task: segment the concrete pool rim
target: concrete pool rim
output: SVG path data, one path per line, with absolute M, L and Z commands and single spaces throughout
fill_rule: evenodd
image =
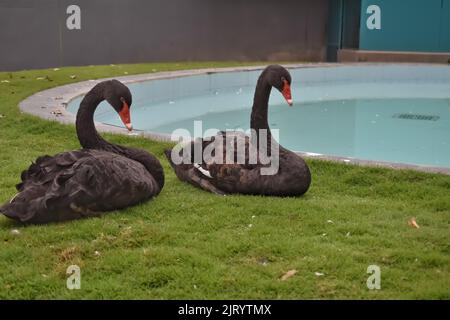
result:
M 220 73 L 239 72 L 263 70 L 267 65 L 262 66 L 247 66 L 220 68 L 208 68 L 189 70 L 172 71 L 120 76 L 84 81 L 56 87 L 35 93 L 19 103 L 19 107 L 22 112 L 34 115 L 47 120 L 55 121 L 66 124 L 75 124 L 75 115 L 68 111 L 66 107 L 72 100 L 87 93 L 94 85 L 102 81 L 112 79 L 116 79 L 126 84 L 149 81 L 192 76 L 205 74 Z M 371 160 L 353 158 L 304 152 L 296 152 L 300 155 L 305 157 L 357 165 L 392 168 L 393 169 L 407 169 L 431 173 L 439 173 L 450 175 L 450 168 Z M 448 65 L 442 65 L 418 63 L 307 63 L 299 64 L 283 64 L 283 66 L 293 69 L 298 68 L 333 68 L 347 66 L 387 66 L 391 65 L 400 66 L 440 66 L 444 68 L 450 68 Z M 134 134 L 154 140 L 166 142 L 171 142 L 170 135 L 163 133 L 136 130 Z M 96 128 L 100 132 L 105 132 L 129 135 L 127 129 L 102 123 L 95 121 Z

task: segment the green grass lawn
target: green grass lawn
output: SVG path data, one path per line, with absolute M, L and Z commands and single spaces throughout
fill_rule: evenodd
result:
M 278 198 L 250 196 L 218 197 L 178 181 L 161 152 L 169 145 L 139 138 L 105 134 L 109 141 L 146 149 L 161 158 L 166 174 L 166 185 L 159 197 L 145 204 L 98 218 L 53 225 L 25 227 L 0 216 L 0 299 L 29 298 L 33 299 L 52 298 L 129 298 L 172 299 L 176 298 L 273 299 L 351 298 L 364 299 L 450 299 L 450 176 L 354 166 L 313 160 L 307 160 L 312 172 L 313 181 L 310 191 L 302 198 Z M 88 79 L 158 71 L 234 65 L 239 63 L 171 63 L 84 67 L 0 73 L 0 203 L 9 200 L 15 193 L 14 185 L 18 182 L 20 173 L 39 155 L 56 153 L 79 148 L 74 127 L 46 121 L 19 112 L 18 103 L 29 95 L 47 88 Z M 66 289 L 66 268 L 73 263 L 81 267 L 81 290 Z M 374 264 L 381 268 L 381 290 L 367 290 L 367 267 Z M 407 220 L 415 216 L 421 229 L 410 228 Z M 279 280 L 283 274 L 295 268 L 296 274 L 285 281 Z

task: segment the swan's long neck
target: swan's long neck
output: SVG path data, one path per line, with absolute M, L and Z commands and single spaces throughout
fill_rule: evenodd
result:
M 254 99 L 251 116 L 251 129 L 257 130 L 262 129 L 267 129 L 270 133 L 270 129 L 268 123 L 268 104 L 271 91 L 271 86 L 266 79 L 262 75 L 258 80 L 255 92 Z
M 254 99 L 251 116 L 251 130 L 257 134 L 258 146 L 259 144 L 259 138 L 262 132 L 260 130 L 265 128 L 267 136 L 267 145 L 270 150 L 270 146 L 272 135 L 268 122 L 268 109 L 269 99 L 271 91 L 272 86 L 268 82 L 263 73 L 258 80 L 255 92 Z
M 96 109 L 100 103 L 104 100 L 103 95 L 103 86 L 97 85 L 85 96 L 81 103 L 77 113 L 76 120 L 76 130 L 79 141 L 82 147 L 88 149 L 103 149 L 111 144 L 106 141 L 100 136 L 96 130 L 94 123 L 94 114 Z
M 161 190 L 164 184 L 164 175 L 163 170 L 158 159 L 143 150 L 127 147 L 110 143 L 103 139 L 98 133 L 95 127 L 94 120 L 94 114 L 97 107 L 104 99 L 104 87 L 100 84 L 93 88 L 83 99 L 78 110 L 76 120 L 76 130 L 78 138 L 82 147 L 86 149 L 93 149 L 106 151 L 116 153 L 139 162 L 150 172 L 157 182 Z

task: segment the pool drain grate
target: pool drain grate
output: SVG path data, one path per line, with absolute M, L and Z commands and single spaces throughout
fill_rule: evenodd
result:
M 415 120 L 432 121 L 436 121 L 440 119 L 440 117 L 435 115 L 428 115 L 416 114 L 405 113 L 401 114 L 395 114 L 394 113 L 393 118 L 397 118 L 407 120 Z

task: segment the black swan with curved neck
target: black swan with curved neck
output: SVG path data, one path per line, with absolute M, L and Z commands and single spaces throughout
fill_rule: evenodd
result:
M 132 100 L 131 94 L 128 88 L 117 80 L 110 80 L 99 83 L 87 93 L 80 105 L 76 119 L 76 129 L 79 141 L 83 149 L 75 151 L 61 153 L 54 156 L 41 156 L 21 176 L 22 182 L 15 186 L 19 192 L 11 201 L 0 207 L 0 212 L 10 218 L 26 223 L 33 223 L 37 224 L 70 220 L 99 215 L 105 212 L 120 209 L 143 202 L 159 194 L 164 184 L 164 172 L 159 160 L 152 155 L 143 150 L 112 144 L 104 140 L 96 131 L 93 118 L 95 110 L 104 99 L 115 109 L 128 129 L 132 129 L 129 110 Z
M 166 150 L 165 154 L 179 179 L 211 192 L 223 195 L 235 193 L 274 196 L 298 196 L 304 194 L 309 188 L 311 181 L 310 171 L 304 160 L 298 155 L 280 146 L 276 141 L 271 143 L 272 135 L 268 123 L 268 105 L 271 88 L 274 87 L 281 92 L 291 107 L 292 101 L 290 86 L 292 78 L 286 69 L 278 65 L 270 65 L 262 72 L 257 83 L 251 115 L 251 129 L 258 133 L 261 129 L 265 130 L 267 137 L 267 148 L 257 133 L 254 140 L 240 132 L 233 133 L 235 144 L 231 152 L 234 157 L 234 163 L 226 163 L 227 149 L 231 147 L 226 141 L 226 137 L 230 132 L 221 132 L 210 139 L 197 139 L 181 150 Z M 256 161 L 250 161 L 249 153 L 253 150 L 267 150 L 270 156 L 272 143 L 278 147 L 278 170 L 271 174 L 261 174 L 261 169 L 272 165 L 260 160 L 259 155 Z M 195 149 L 205 150 L 212 143 L 218 142 L 214 147 L 215 153 L 208 156 L 203 153 L 199 161 L 195 164 Z M 244 161 L 237 161 L 238 157 L 237 152 L 239 139 L 245 146 Z M 174 156 L 180 158 L 184 156 L 191 161 L 174 161 Z

